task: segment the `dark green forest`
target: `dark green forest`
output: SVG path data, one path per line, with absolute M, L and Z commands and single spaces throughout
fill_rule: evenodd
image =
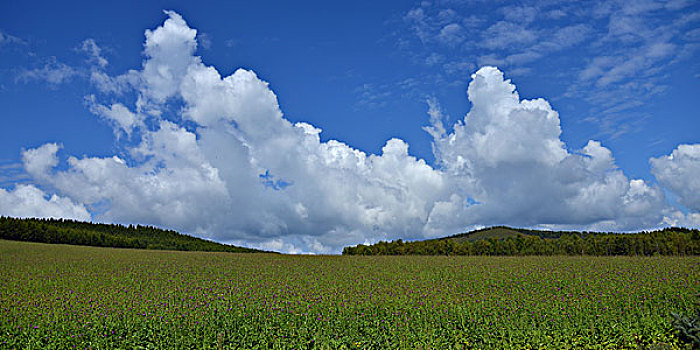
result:
M 62 219 L 22 219 L 0 216 L 0 239 L 25 241 L 107 247 L 168 250 L 250 253 L 263 251 L 254 249 L 222 244 L 186 235 L 170 230 L 165 230 L 150 226 L 134 225 L 127 226 L 112 224 L 100 224 Z
M 401 240 L 387 242 L 381 241 L 372 245 L 360 245 L 344 248 L 343 255 L 490 255 L 494 256 L 549 255 L 585 255 L 604 256 L 619 255 L 642 256 L 665 255 L 700 255 L 700 231 L 683 228 L 667 228 L 650 232 L 626 233 L 598 232 L 550 231 L 520 229 L 498 226 L 442 238 L 420 241 L 405 242 Z

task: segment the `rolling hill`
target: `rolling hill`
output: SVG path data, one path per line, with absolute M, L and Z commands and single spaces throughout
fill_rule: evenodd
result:
M 441 238 L 438 240 L 452 240 L 456 242 L 470 241 L 471 242 L 483 239 L 504 239 L 514 237 L 516 237 L 520 234 L 525 234 L 519 230 L 508 227 L 502 226 L 496 226 L 469 232 Z
M 648 232 L 644 231 L 635 233 L 557 231 L 522 229 L 503 226 L 495 226 L 440 238 L 418 241 L 406 242 L 399 240 L 389 242 L 381 241 L 375 244 L 344 247 L 343 255 L 700 255 L 700 231 L 683 228 L 668 228 Z
M 165 230 L 150 226 L 130 225 L 101 224 L 61 219 L 21 219 L 2 216 L 0 220 L 0 239 L 26 241 L 46 243 L 54 243 L 106 247 L 167 250 L 251 253 L 265 252 L 260 250 L 223 244 L 183 234 L 170 230 Z

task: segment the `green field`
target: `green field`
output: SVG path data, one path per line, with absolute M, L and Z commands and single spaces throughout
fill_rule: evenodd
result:
M 225 349 L 315 349 L 395 348 L 418 349 L 503 348 L 552 349 L 691 348 L 680 341 L 670 323 L 670 311 L 692 312 L 700 286 L 700 257 L 573 257 L 315 256 L 154 251 L 41 244 L 0 240 L 0 349 L 136 349 L 140 348 Z

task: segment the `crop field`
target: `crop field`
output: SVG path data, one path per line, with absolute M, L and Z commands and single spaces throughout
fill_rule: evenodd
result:
M 670 311 L 690 312 L 695 307 L 700 286 L 700 257 L 572 257 L 310 256 L 152 251 L 38 244 L 0 240 L 0 349 L 161 349 L 170 348 L 193 349 L 489 349 L 493 348 L 554 349 L 690 348 L 679 340 L 670 322 Z

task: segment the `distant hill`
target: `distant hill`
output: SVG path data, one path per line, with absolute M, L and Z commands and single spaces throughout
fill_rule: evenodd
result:
M 0 221 L 0 239 L 93 246 L 104 247 L 168 250 L 249 253 L 257 253 L 265 251 L 223 244 L 194 237 L 169 230 L 164 230 L 150 226 L 134 225 L 127 226 L 110 224 L 100 224 L 61 219 L 21 219 L 1 216 Z
M 453 240 L 457 242 L 470 241 L 472 242 L 483 239 L 503 239 L 507 238 L 516 237 L 520 234 L 524 234 L 524 233 L 515 229 L 507 227 L 501 226 L 497 226 L 473 231 L 442 238 L 439 240 Z
M 544 239 L 555 239 L 567 235 L 576 235 L 582 238 L 591 236 L 618 235 L 622 233 L 610 232 L 580 231 L 559 231 L 513 228 L 505 226 L 494 226 L 440 238 L 436 240 L 453 240 L 459 242 L 466 240 L 471 241 L 476 241 L 482 239 L 499 239 L 514 238 L 520 235 L 540 237 Z M 661 231 L 672 230 L 686 232 L 691 232 L 692 230 L 681 228 L 674 228 L 672 227 Z M 635 234 L 647 234 L 652 232 L 641 231 Z
M 344 248 L 343 255 L 700 255 L 700 231 L 696 229 L 677 228 L 673 227 L 649 232 L 645 231 L 634 233 L 556 231 L 522 229 L 503 226 L 496 226 L 440 238 L 409 242 L 399 240 L 388 242 L 381 241 L 372 245 L 360 245 Z

